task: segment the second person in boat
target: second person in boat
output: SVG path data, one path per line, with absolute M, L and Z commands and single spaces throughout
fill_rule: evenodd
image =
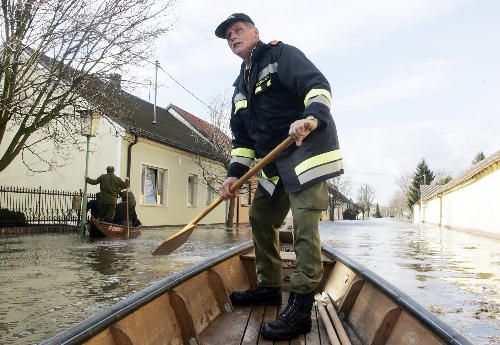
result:
M 141 225 L 141 223 L 137 216 L 136 209 L 136 201 L 134 196 L 130 189 L 127 189 L 120 192 L 119 195 L 121 198 L 121 202 L 117 205 L 116 210 L 115 218 L 114 219 L 114 223 L 122 225 L 127 225 L 127 217 L 130 224 L 130 226 L 137 227 Z M 127 206 L 128 208 L 128 217 L 127 214 Z

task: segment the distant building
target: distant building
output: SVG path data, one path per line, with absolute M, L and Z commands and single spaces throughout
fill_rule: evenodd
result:
M 421 186 L 421 200 L 413 206 L 414 223 L 426 223 L 479 234 L 500 239 L 500 151 L 497 152 L 469 168 L 460 175 L 444 185 Z

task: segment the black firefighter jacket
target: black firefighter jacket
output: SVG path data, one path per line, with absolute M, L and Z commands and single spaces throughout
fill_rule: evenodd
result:
M 240 73 L 234 84 L 235 90 L 233 98 L 230 124 L 234 137 L 228 176 L 241 177 L 248 171 L 255 158 L 262 158 L 287 137 L 290 125 L 295 121 L 311 115 L 318 119 L 318 128 L 309 134 L 300 147 L 293 144 L 272 163 L 265 167 L 259 181 L 259 187 L 270 197 L 278 187 L 284 186 L 287 192 L 297 192 L 314 183 L 334 177 L 343 173 L 343 168 L 335 124 L 330 112 L 331 102 L 331 93 L 329 83 L 323 75 L 301 51 L 294 47 L 274 40 L 269 45 L 260 41 L 252 53 L 251 69 L 247 71 L 243 62 Z

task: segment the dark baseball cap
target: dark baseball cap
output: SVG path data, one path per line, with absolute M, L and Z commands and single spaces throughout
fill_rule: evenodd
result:
M 231 15 L 218 26 L 215 31 L 215 35 L 220 38 L 225 39 L 226 31 L 229 26 L 234 23 L 239 21 L 243 21 L 251 24 L 254 25 L 254 23 L 251 18 L 247 15 L 243 13 L 234 13 Z

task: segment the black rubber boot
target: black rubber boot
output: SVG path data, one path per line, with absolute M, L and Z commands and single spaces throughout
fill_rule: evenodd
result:
M 237 305 L 271 305 L 276 306 L 281 305 L 282 301 L 282 296 L 280 288 L 265 287 L 258 286 L 255 288 L 244 291 L 236 291 L 231 293 L 230 297 L 232 304 Z
M 289 340 L 306 333 L 310 332 L 312 323 L 311 316 L 311 312 L 314 300 L 314 292 L 304 294 L 294 293 L 288 304 L 278 318 L 272 322 L 265 325 L 262 329 L 262 334 L 265 339 L 274 341 Z

